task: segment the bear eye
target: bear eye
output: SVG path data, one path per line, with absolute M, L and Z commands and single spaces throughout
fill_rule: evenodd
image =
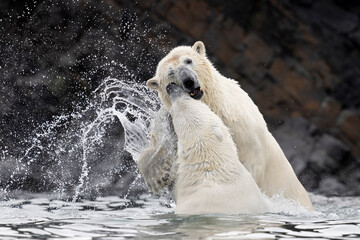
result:
M 192 62 L 192 60 L 190 59 L 186 59 L 185 62 L 187 64 L 191 64 Z

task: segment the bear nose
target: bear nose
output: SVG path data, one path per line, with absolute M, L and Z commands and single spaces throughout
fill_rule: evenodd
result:
M 191 78 L 186 78 L 183 82 L 184 86 L 189 89 L 193 88 L 194 84 L 194 80 Z

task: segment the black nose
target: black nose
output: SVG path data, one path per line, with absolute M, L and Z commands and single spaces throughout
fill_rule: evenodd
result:
M 191 78 L 187 78 L 183 81 L 184 87 L 185 87 L 189 89 L 193 88 L 194 84 L 194 80 Z

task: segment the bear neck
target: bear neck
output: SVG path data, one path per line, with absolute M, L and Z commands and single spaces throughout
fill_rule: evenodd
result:
M 220 101 L 214 101 L 214 99 L 224 99 L 224 94 L 223 87 L 220 80 L 222 76 L 215 70 L 210 75 L 206 81 L 201 81 L 209 84 L 204 84 L 204 90 L 205 94 L 202 100 L 205 104 L 209 106 L 211 110 L 221 118 L 223 119 L 223 111 L 225 108 L 224 103 Z

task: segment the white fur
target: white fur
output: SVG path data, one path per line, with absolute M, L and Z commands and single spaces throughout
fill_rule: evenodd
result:
M 202 88 L 204 92 L 204 96 L 201 100 L 215 113 L 221 118 L 223 122 L 229 129 L 237 148 L 238 156 L 240 161 L 251 174 L 262 191 L 270 197 L 276 194 L 282 194 L 286 197 L 299 201 L 300 204 L 311 210 L 312 204 L 306 191 L 297 178 L 291 166 L 277 142 L 269 131 L 261 113 L 245 91 L 241 89 L 237 82 L 222 75 L 215 69 L 205 55 L 205 48 L 202 42 L 196 42 L 193 47 L 183 46 L 175 48 L 164 58 L 160 61 L 154 78 L 147 81 L 147 87 L 157 90 L 165 110 L 170 108 L 171 104 L 165 88 L 173 80 L 168 77 L 169 68 L 176 69 L 183 65 L 186 58 L 191 58 L 193 62 L 193 70 L 196 74 Z M 153 135 L 161 135 L 162 133 L 153 131 Z
M 260 191 L 251 175 L 238 160 L 236 147 L 227 128 L 222 122 L 219 117 L 215 114 L 203 103 L 186 96 L 182 96 L 175 101 L 170 110 L 172 116 L 174 128 L 178 138 L 178 157 L 177 161 L 178 167 L 174 193 L 176 204 L 176 214 L 227 214 L 256 213 L 268 211 L 270 206 L 269 202 Z

